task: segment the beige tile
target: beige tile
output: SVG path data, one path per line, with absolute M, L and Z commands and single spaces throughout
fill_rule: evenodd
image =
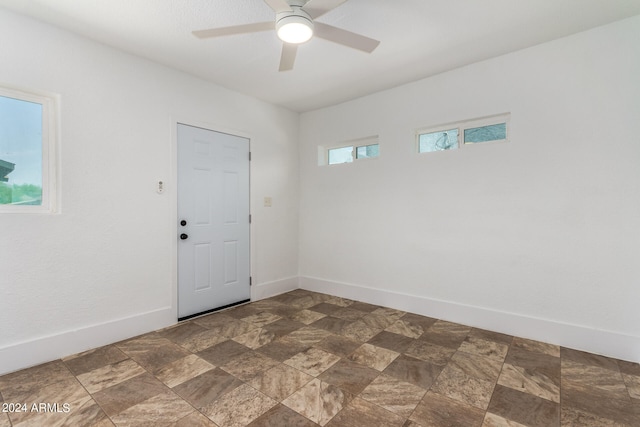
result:
M 262 312 L 240 319 L 258 327 L 261 327 L 266 325 L 277 321 L 281 319 L 280 316 L 264 311 L 266 312 Z
M 421 336 L 424 332 L 423 328 L 419 325 L 413 324 L 402 319 L 400 319 L 384 330 L 406 336 L 410 338 L 417 338 Z
M 321 341 L 329 336 L 333 335 L 328 331 L 310 326 L 306 326 L 295 331 L 286 336 L 287 339 L 296 341 L 301 344 L 310 346 Z
M 219 427 L 212 421 L 201 413 L 195 411 L 172 424 L 167 427 Z
M 400 353 L 380 347 L 369 344 L 363 344 L 350 355 L 348 359 L 360 364 L 364 365 L 377 370 L 382 371 L 401 354 Z
M 180 398 L 174 392 L 169 391 L 160 394 L 131 407 L 124 411 L 111 417 L 112 421 L 118 426 L 152 426 L 164 423 L 169 423 L 176 422 L 193 412 L 193 407 Z
M 640 376 L 633 375 L 623 374 L 623 378 L 628 390 L 630 397 L 636 399 L 640 399 Z
M 134 361 L 129 358 L 124 361 L 102 367 L 86 373 L 76 376 L 89 393 L 93 393 L 118 384 L 129 379 L 146 372 L 143 368 Z
M 358 341 L 365 342 L 372 338 L 380 332 L 380 330 L 369 326 L 363 320 L 359 320 L 349 324 L 342 328 L 340 334 L 344 336 Z
M 154 375 L 169 387 L 172 388 L 189 380 L 203 373 L 215 368 L 215 366 L 208 362 L 193 354 L 166 365 L 154 374 Z
M 221 343 L 229 339 L 213 330 L 206 330 L 196 334 L 183 341 L 180 345 L 183 348 L 191 352 L 196 353 L 204 350 L 208 348 Z
M 484 410 L 488 407 L 492 394 L 495 382 L 480 379 L 469 375 L 462 370 L 451 365 L 447 365 L 438 377 L 430 390 L 434 392 L 471 406 Z
M 292 367 L 283 364 L 279 364 L 256 377 L 247 383 L 266 395 L 280 401 L 288 397 L 300 388 L 313 379 L 313 377 Z
M 36 390 L 31 390 L 31 392 L 15 398 L 8 394 L 3 394 L 6 403 L 21 403 L 26 404 L 27 408 L 26 412 L 15 412 L 8 414 L 13 425 L 25 424 L 23 425 L 47 425 L 55 423 L 61 418 L 65 418 L 71 413 L 64 413 L 64 404 L 68 404 L 70 410 L 76 410 L 91 401 L 91 397 L 75 378 L 70 377 Z M 45 407 L 40 406 L 41 403 L 53 405 L 54 411 L 50 411 Z M 63 411 L 61 416 L 58 410 Z
M 462 343 L 459 348 L 459 351 L 484 356 L 500 362 L 503 362 L 509 350 L 509 345 L 470 336 L 469 335 Z
M 230 374 L 243 381 L 248 381 L 265 371 L 277 365 L 280 363 L 268 357 L 256 352 L 250 351 L 232 360 L 221 367 L 221 369 Z
M 259 417 L 273 407 L 278 403 L 273 399 L 256 390 L 250 386 L 245 384 L 224 395 L 205 408 L 203 409 L 203 413 L 220 426 L 229 427 L 244 427 L 251 422 Z
M 367 386 L 359 396 L 368 401 L 404 417 L 408 417 L 413 411 L 425 394 L 426 390 L 413 384 L 399 380 L 399 379 L 383 374 L 378 377 Z
M 313 379 L 308 383 L 282 402 L 283 404 L 314 422 L 323 426 L 329 422 L 337 413 L 353 399 L 353 395 L 350 394 L 333 385 L 323 382 L 317 379 Z
M 515 366 L 505 363 L 500 376 L 498 380 L 498 384 L 508 387 L 540 397 L 558 403 L 560 402 L 560 386 L 542 372 Z
M 306 310 L 302 310 L 291 316 L 291 319 L 302 323 L 308 325 L 317 321 L 325 317 L 325 314 L 305 309 Z
M 263 346 L 270 343 L 276 339 L 276 334 L 264 328 L 257 328 L 259 329 L 254 329 L 244 334 L 234 337 L 233 340 L 245 346 L 254 350 Z
M 311 348 L 303 352 L 297 354 L 284 362 L 284 363 L 305 373 L 314 377 L 318 376 L 340 360 L 339 356 L 333 354 L 317 348 Z
M 507 419 L 491 413 L 486 413 L 482 427 L 529 427 L 522 424 Z

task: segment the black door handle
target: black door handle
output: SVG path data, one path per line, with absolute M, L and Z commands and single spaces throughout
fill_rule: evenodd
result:
M 187 221 L 185 220 L 181 220 L 180 223 L 181 226 L 185 226 L 187 225 Z
M 181 241 L 182 240 L 186 240 L 188 237 L 188 235 L 184 233 L 183 232 L 180 236 Z

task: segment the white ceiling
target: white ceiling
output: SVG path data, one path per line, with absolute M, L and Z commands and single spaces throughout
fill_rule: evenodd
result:
M 640 14 L 640 0 L 350 0 L 317 20 L 380 40 L 381 44 L 371 55 L 320 39 L 313 39 L 299 48 L 294 70 L 278 73 L 281 45 L 274 31 L 202 40 L 190 34 L 194 30 L 274 20 L 274 12 L 261 0 L 0 0 L 0 6 L 28 15 L 117 48 L 189 73 L 226 87 L 296 111 L 306 111 L 334 104 L 544 42 L 635 15 Z

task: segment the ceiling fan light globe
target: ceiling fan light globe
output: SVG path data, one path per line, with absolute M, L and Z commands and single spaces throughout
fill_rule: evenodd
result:
M 300 16 L 292 15 L 283 18 L 278 21 L 276 25 L 277 33 L 278 37 L 284 42 L 294 44 L 300 44 L 309 40 L 313 35 L 313 23 L 307 18 Z

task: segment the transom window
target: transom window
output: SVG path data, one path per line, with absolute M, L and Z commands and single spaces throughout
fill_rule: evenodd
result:
M 55 114 L 55 99 L 49 96 L 0 87 L 0 212 L 26 213 L 31 212 L 53 212 L 55 208 Z
M 451 150 L 455 150 L 469 145 L 486 142 L 496 142 L 500 141 L 504 142 L 508 140 L 507 135 L 509 119 L 509 114 L 503 114 L 494 116 L 424 129 L 417 130 L 417 135 L 418 153 Z
M 349 145 L 343 145 L 326 149 L 326 162 L 321 159 L 319 163 L 324 164 L 333 165 L 345 163 L 350 163 L 360 159 L 373 158 L 379 157 L 379 146 L 377 137 L 371 137 L 353 141 L 348 141 Z

